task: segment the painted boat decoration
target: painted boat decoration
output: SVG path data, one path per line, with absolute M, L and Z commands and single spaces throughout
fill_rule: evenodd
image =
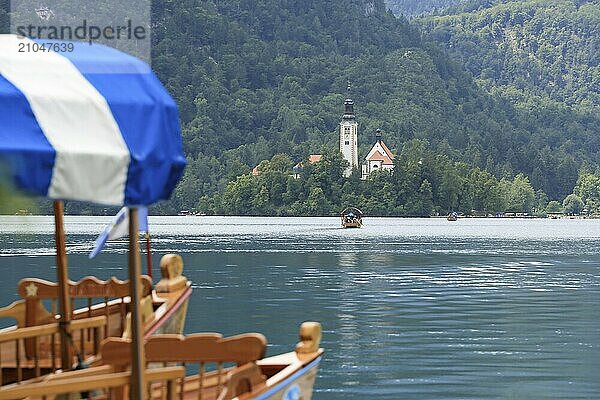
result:
M 32 279 L 23 282 L 18 291 L 23 299 L 4 309 L 4 313 L 17 319 L 17 325 L 0 333 L 0 362 L 5 362 L 3 344 L 14 354 L 14 364 L 0 369 L 2 382 L 19 382 L 0 386 L 0 399 L 46 399 L 67 398 L 164 399 L 310 399 L 318 365 L 324 352 L 320 349 L 321 325 L 313 322 L 301 324 L 301 341 L 293 352 L 265 358 L 266 338 L 260 334 L 254 333 L 225 338 L 215 333 L 181 334 L 191 288 L 182 274 L 183 260 L 178 255 L 168 255 L 161 260 L 162 279 L 153 290 L 147 279 L 141 276 L 139 240 L 139 208 L 169 197 L 182 175 L 185 164 L 177 108 L 173 100 L 146 64 L 121 52 L 98 44 L 72 43 L 73 51 L 65 53 L 52 50 L 35 53 L 18 53 L 19 45 L 33 43 L 30 39 L 9 35 L 0 35 L 0 161 L 8 167 L 13 184 L 21 190 L 54 200 L 57 283 Z M 129 210 L 128 281 L 85 279 L 76 283 L 69 282 L 63 216 L 64 200 L 87 201 L 105 205 L 126 206 Z M 198 363 L 198 372 L 187 377 L 185 365 Z M 72 298 L 87 301 L 87 306 L 74 310 Z M 54 304 L 49 310 L 43 302 Z
M 341 216 L 341 223 L 343 228 L 358 228 L 362 227 L 363 222 L 362 221 L 363 215 L 362 211 L 355 207 L 348 207 L 342 211 Z

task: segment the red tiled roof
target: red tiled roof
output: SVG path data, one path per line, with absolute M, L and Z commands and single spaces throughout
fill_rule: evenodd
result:
M 385 165 L 389 165 L 393 164 L 393 162 L 391 158 L 386 155 L 381 154 L 379 151 L 377 151 L 367 160 L 370 161 L 383 161 L 384 166 Z
M 309 156 L 309 161 L 312 165 L 313 164 L 320 161 L 321 160 L 323 156 L 320 154 L 313 154 Z
M 258 171 L 258 166 L 257 166 L 253 168 L 252 173 L 253 176 L 259 176 L 260 174 L 259 169 Z
M 387 156 L 392 160 L 394 160 L 394 155 L 392 153 L 383 141 L 382 139 L 380 142 L 380 143 L 386 153 Z

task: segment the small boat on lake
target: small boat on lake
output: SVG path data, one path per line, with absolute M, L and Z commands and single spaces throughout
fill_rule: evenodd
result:
M 170 253 L 161 259 L 161 279 L 155 286 L 149 277 L 142 276 L 139 237 L 139 208 L 169 198 L 182 175 L 185 165 L 177 108 L 173 100 L 146 64 L 121 52 L 98 44 L 70 43 L 73 52 L 58 53 L 53 45 L 43 52 L 19 54 L 20 45 L 33 45 L 32 40 L 14 35 L 0 35 L 0 160 L 8 169 L 14 185 L 23 191 L 54 200 L 57 283 L 34 278 L 23 279 L 18 286 L 19 300 L 0 310 L 0 316 L 17 320 L 15 325 L 0 331 L 0 400 L 88 398 L 130 400 L 164 399 L 245 400 L 253 399 L 272 400 L 310 399 L 323 351 L 320 347 L 321 325 L 316 322 L 304 322 L 300 328 L 300 342 L 288 353 L 266 357 L 267 338 L 258 332 L 227 337 L 212 332 L 181 335 L 192 287 L 183 274 L 183 258 Z M 85 278 L 76 283 L 69 280 L 64 223 L 64 200 L 83 201 L 110 206 L 128 207 L 128 280 Z M 62 42 L 47 40 L 45 46 L 55 42 L 60 50 Z M 197 367 L 189 371 L 185 367 L 191 364 Z
M 456 212 L 452 212 L 448 214 L 447 219 L 449 221 L 457 221 L 458 219 L 458 213 Z
M 343 228 L 362 228 L 362 222 L 363 212 L 355 207 L 348 207 L 342 211 L 341 216 L 341 223 Z

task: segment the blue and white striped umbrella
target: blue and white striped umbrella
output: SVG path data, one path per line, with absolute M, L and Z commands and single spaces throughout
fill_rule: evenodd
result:
M 110 205 L 149 205 L 159 200 L 168 198 L 182 174 L 186 163 L 183 152 L 177 108 L 173 100 L 147 65 L 139 60 L 114 49 L 97 44 L 73 43 L 73 52 L 31 51 L 32 47 L 22 46 L 35 42 L 13 35 L 0 35 L 0 161 L 7 164 L 17 186 L 33 194 L 60 200 L 78 200 Z

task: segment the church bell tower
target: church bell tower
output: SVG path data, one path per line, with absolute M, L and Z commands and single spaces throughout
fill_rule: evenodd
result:
M 351 175 L 354 168 L 358 168 L 358 144 L 357 140 L 358 124 L 356 121 L 353 108 L 354 104 L 353 99 L 347 98 L 344 103 L 345 109 L 340 125 L 340 151 L 344 159 L 348 162 L 348 166 L 343 175 L 347 177 Z M 348 85 L 348 93 L 350 90 L 350 85 Z

